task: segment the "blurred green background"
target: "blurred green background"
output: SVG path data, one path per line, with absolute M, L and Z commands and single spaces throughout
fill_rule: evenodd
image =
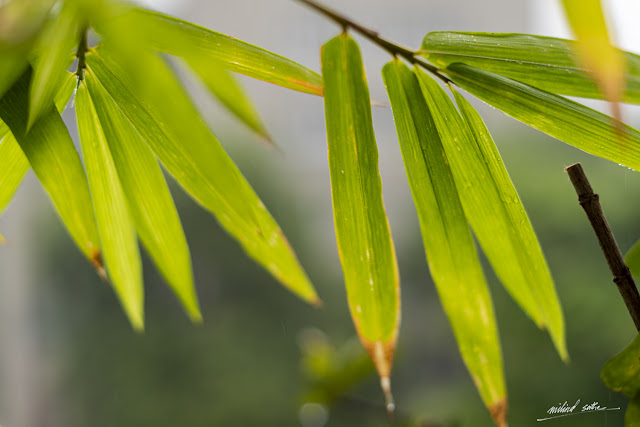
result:
M 322 100 L 243 78 L 280 150 L 268 149 L 209 99 L 197 83 L 187 81 L 212 128 L 285 231 L 325 303 L 323 309 L 310 308 L 280 287 L 268 274 L 246 257 L 210 216 L 173 185 L 173 191 L 191 249 L 195 278 L 205 322 L 198 326 L 191 325 L 167 286 L 145 258 L 146 333 L 133 333 L 110 287 L 99 279 L 68 238 L 31 174 L 0 224 L 9 245 L 0 249 L 0 422 L 4 427 L 163 426 L 388 426 L 376 376 L 354 339 L 333 232 Z M 508 296 L 485 261 L 484 265 L 493 295 L 503 347 L 512 426 L 621 426 L 627 399 L 606 389 L 598 376 L 603 363 L 632 340 L 636 333 L 563 167 L 582 162 L 624 253 L 640 236 L 640 176 L 636 172 L 586 154 L 543 135 L 476 103 L 488 124 L 545 251 L 565 313 L 571 364 L 562 364 L 545 332 L 538 330 Z M 450 426 L 488 426 L 492 423 L 463 365 L 428 272 L 417 219 L 406 180 L 389 107 L 373 107 L 386 205 L 396 246 L 401 275 L 403 314 L 392 385 L 397 404 L 397 425 Z M 533 32 L 553 31 L 539 22 L 553 11 L 526 1 L 335 1 L 325 2 L 399 42 L 415 47 L 427 31 L 443 29 Z M 317 70 L 320 45 L 339 29 L 290 0 L 215 2 L 156 3 L 156 7 L 283 54 Z M 367 43 L 362 44 L 373 99 L 386 104 L 387 100 L 378 70 L 390 58 Z M 580 406 L 594 402 L 622 410 L 576 415 L 537 423 L 550 407 L 580 399 Z M 627 110 L 629 124 L 639 126 L 636 111 Z M 74 111 L 69 108 L 64 117 L 74 129 Z M 324 385 L 312 374 L 322 372 L 331 378 Z M 323 405 L 303 405 L 315 400 Z

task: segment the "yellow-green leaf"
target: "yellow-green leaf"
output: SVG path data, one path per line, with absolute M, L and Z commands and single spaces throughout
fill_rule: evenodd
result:
M 93 202 L 103 255 L 109 277 L 132 325 L 137 330 L 142 330 L 144 326 L 144 297 L 141 264 L 136 235 L 117 171 L 99 118 L 84 81 L 79 86 L 76 98 L 76 111 L 83 156 L 85 163 Z
M 102 266 L 101 261 L 99 240 L 87 180 L 79 157 L 66 127 L 53 103 L 37 123 L 27 132 L 29 85 L 31 78 L 31 70 L 28 70 L 5 94 L 0 101 L 0 118 L 8 125 L 39 180 L 49 195 L 61 218 L 77 245 L 85 255 L 99 270 Z
M 190 254 L 177 211 L 161 170 L 155 157 L 145 142 L 118 107 L 89 69 L 85 76 L 86 85 L 102 130 L 105 136 L 112 159 L 128 203 L 129 211 L 141 240 L 151 255 L 155 263 L 184 305 L 192 320 L 200 322 L 201 318 L 193 281 Z
M 633 276 L 640 277 L 640 241 L 639 239 L 625 255 L 625 261 Z
M 477 112 L 454 90 L 457 103 L 462 112 L 462 117 L 447 94 L 436 81 L 418 69 L 417 74 L 426 100 L 431 110 L 445 149 L 467 218 L 491 264 L 507 290 L 529 316 L 540 326 L 548 330 L 561 357 L 566 360 L 568 356 L 566 348 L 563 317 L 547 265 L 532 227 L 489 133 Z
M 604 99 L 603 95 L 583 64 L 575 58 L 577 54 L 577 42 L 570 40 L 525 34 L 466 32 L 431 32 L 424 37 L 420 54 L 438 67 L 443 69 L 454 63 L 463 63 L 472 67 L 504 76 L 553 93 L 570 96 Z M 632 103 L 640 103 L 640 56 L 627 52 L 619 51 L 628 67 L 626 89 L 621 100 Z
M 611 44 L 600 0 L 562 0 L 565 12 L 574 34 L 578 40 L 578 47 L 579 57 L 599 86 L 605 98 L 612 103 L 616 103 L 621 100 L 621 95 L 624 89 L 625 71 L 624 56 Z
M 382 73 L 392 107 L 403 158 L 419 219 L 429 267 L 444 309 L 452 326 L 463 359 L 485 404 L 490 410 L 497 425 L 506 425 L 507 402 L 500 345 L 491 298 L 476 251 L 475 247 L 441 139 L 430 110 L 424 98 L 417 78 L 406 65 L 397 59 L 384 66 Z
M 568 99 L 536 88 L 514 80 L 462 64 L 453 64 L 441 71 L 456 84 L 475 96 L 520 121 L 584 151 L 640 171 L 640 132 L 633 128 L 610 117 Z
M 318 74 L 288 59 L 234 38 L 176 18 L 143 9 L 132 9 L 129 13 L 125 13 L 120 18 L 111 22 L 111 28 L 105 28 L 106 32 L 112 33 L 115 27 L 136 35 L 138 43 L 156 50 L 187 59 L 196 58 L 213 61 L 222 65 L 229 70 L 295 90 L 318 95 L 322 95 L 322 80 Z
M 625 416 L 625 427 L 640 427 L 640 395 L 638 395 L 633 399 L 632 399 L 627 408 Z
M 376 366 L 389 403 L 389 380 L 400 320 L 399 280 L 393 244 L 382 198 L 381 178 L 378 169 L 378 154 L 371 117 L 370 100 L 359 49 L 356 43 L 348 34 L 344 33 L 327 42 L 322 49 L 322 71 L 325 87 L 325 111 L 334 218 L 338 248 L 342 264 L 350 309 L 356 328 L 365 348 Z
M 640 396 L 640 335 L 637 335 L 629 345 L 618 354 L 605 363 L 601 371 L 601 377 L 607 387 L 615 391 L 619 391 L 631 398 Z
M 164 61 L 155 55 L 141 52 L 136 63 L 129 63 L 126 70 L 121 67 L 106 47 L 101 47 L 87 55 L 87 63 L 105 89 L 165 167 L 193 198 L 214 214 L 223 227 L 240 242 L 249 255 L 262 265 L 287 288 L 308 302 L 318 305 L 319 301 L 314 289 L 281 230 L 258 197 L 214 136 L 204 124 L 199 114 Z M 144 85 L 134 86 L 131 81 L 144 81 Z
M 5 210 L 29 169 L 29 163 L 18 143 L 6 124 L 0 120 L 0 161 L 2 165 L 0 168 L 0 215 Z M 59 91 L 55 99 L 56 107 L 61 114 L 63 112 L 72 94 L 75 80 L 72 76 L 68 76 L 67 81 Z
M 51 24 L 46 27 L 39 39 L 37 49 L 41 54 L 35 64 L 30 91 L 29 117 L 28 128 L 32 126 L 48 109 L 66 76 L 68 67 L 74 59 L 73 50 L 77 44 L 79 36 L 78 22 L 79 16 L 74 6 L 64 3 L 60 11 Z
M 192 70 L 196 73 L 214 96 L 231 112 L 240 120 L 270 143 L 271 139 L 258 113 L 243 88 L 230 72 L 224 69 L 224 67 L 214 61 L 204 60 L 200 57 L 193 57 L 187 61 Z

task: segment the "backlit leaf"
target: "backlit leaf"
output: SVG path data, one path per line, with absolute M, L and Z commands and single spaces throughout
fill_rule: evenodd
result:
M 467 218 L 491 264 L 507 290 L 529 316 L 541 327 L 547 328 L 560 355 L 565 361 L 568 357 L 565 342 L 563 318 L 549 271 L 531 225 L 489 133 L 477 112 L 455 90 L 456 100 L 463 114 L 459 114 L 449 97 L 435 80 L 418 70 L 417 74 L 426 100 L 431 110 L 445 149 Z
M 200 78 L 214 96 L 230 111 L 239 119 L 250 128 L 260 135 L 267 141 L 271 143 L 271 140 L 267 131 L 251 101 L 240 84 L 236 80 L 232 74 L 214 61 L 204 60 L 198 57 L 193 57 L 187 62 L 191 68 Z
M 189 250 L 175 206 L 164 177 L 155 157 L 145 142 L 104 89 L 89 69 L 85 78 L 87 88 L 105 138 L 126 199 L 130 214 L 141 240 L 151 255 L 156 264 L 181 300 L 193 320 L 200 321 L 201 317 L 194 288 Z
M 456 84 L 475 96 L 507 114 L 528 125 L 589 153 L 640 171 L 640 132 L 601 113 L 565 98 L 501 76 L 462 64 L 453 64 L 441 71 Z
M 618 354 L 605 363 L 601 371 L 601 377 L 607 387 L 615 391 L 620 391 L 628 397 L 632 398 L 640 395 L 640 335 L 637 335 L 629 345 Z
M 9 127 L 39 180 L 49 195 L 61 218 L 77 245 L 89 260 L 100 270 L 101 266 L 100 245 L 86 176 L 76 149 L 66 127 L 52 102 L 47 112 L 32 127 L 27 134 L 29 87 L 31 76 L 30 69 L 8 90 L 0 101 L 0 117 Z
M 42 54 L 35 63 L 30 92 L 30 106 L 28 128 L 30 128 L 37 119 L 47 111 L 67 73 L 66 69 L 74 59 L 73 50 L 76 46 L 79 38 L 78 30 L 78 14 L 74 6 L 64 4 L 59 14 L 50 25 L 46 27 L 39 40 L 37 50 Z
M 633 276 L 640 277 L 640 241 L 639 239 L 625 255 L 625 261 Z
M 627 408 L 625 416 L 625 427 L 640 427 L 640 395 L 638 395 L 633 399 L 632 399 Z
M 378 169 L 378 153 L 372 124 L 370 100 L 359 49 L 354 40 L 346 33 L 333 38 L 322 47 L 322 70 L 325 87 L 325 110 L 334 217 L 338 249 L 341 258 L 350 309 L 357 330 L 363 344 L 377 368 L 389 405 L 391 401 L 389 391 L 389 380 L 400 320 L 399 280 L 394 249 L 382 198 L 381 178 Z
M 234 38 L 173 17 L 142 9 L 133 9 L 110 24 L 128 31 L 134 31 L 138 37 L 138 42 L 155 50 L 188 59 L 209 60 L 222 65 L 229 70 L 295 90 L 318 95 L 322 95 L 322 80 L 318 74 L 288 59 Z
M 429 108 L 422 95 L 418 80 L 408 67 L 396 59 L 383 67 L 383 76 L 390 99 L 406 170 L 418 214 L 429 267 L 444 309 L 452 326 L 460 351 L 485 404 L 490 410 L 497 425 L 506 425 L 507 402 L 499 338 L 491 299 L 465 215 L 440 137 Z
M 460 32 L 433 32 L 424 37 L 421 54 L 436 66 L 444 68 L 453 63 L 462 63 L 525 83 L 550 92 L 570 96 L 603 99 L 603 95 L 595 83 L 590 77 L 587 70 L 576 58 L 577 47 L 575 42 L 570 40 L 524 34 Z M 628 67 L 626 89 L 621 100 L 633 103 L 640 103 L 640 56 L 631 53 L 619 51 Z
M 116 168 L 103 130 L 92 100 L 83 80 L 80 85 L 76 97 L 76 111 L 83 156 L 87 170 L 87 174 L 93 202 L 103 255 L 109 277 L 133 327 L 138 330 L 142 330 L 144 326 L 144 297 L 141 264 L 136 235 Z
M 88 65 L 108 93 L 165 167 L 193 198 L 214 214 L 223 227 L 240 242 L 249 255 L 262 265 L 286 287 L 308 302 L 318 304 L 319 300 L 310 282 L 278 225 L 214 136 L 204 124 L 195 108 L 164 61 L 154 55 L 140 53 L 137 61 L 128 65 L 126 71 L 114 60 L 106 47 L 100 47 L 87 56 Z M 144 81 L 144 85 L 132 86 L 131 80 Z M 130 72 L 139 77 L 130 77 Z
M 580 59 L 599 86 L 605 98 L 612 103 L 616 103 L 621 100 L 621 95 L 624 89 L 625 77 L 625 67 L 624 58 L 616 47 L 611 45 L 606 23 L 600 0 L 562 0 L 565 12 L 573 32 L 578 41 L 578 50 Z M 619 110 L 614 106 L 615 115 L 619 118 Z

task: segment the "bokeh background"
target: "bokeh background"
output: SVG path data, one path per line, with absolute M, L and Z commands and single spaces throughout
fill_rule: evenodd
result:
M 114 295 L 73 246 L 32 173 L 28 176 L 0 224 L 9 245 L 0 248 L 0 422 L 4 427 L 165 426 L 386 426 L 382 395 L 372 368 L 354 340 L 333 230 L 322 99 L 242 78 L 280 150 L 269 149 L 207 96 L 201 85 L 185 74 L 187 84 L 209 124 L 287 234 L 325 303 L 323 309 L 310 308 L 285 291 L 264 271 L 245 256 L 237 243 L 224 233 L 213 218 L 173 185 L 174 195 L 191 249 L 196 284 L 206 322 L 198 327 L 190 324 L 170 290 L 145 258 L 146 333 L 133 333 Z M 515 305 L 484 261 L 495 304 L 502 341 L 510 403 L 511 426 L 621 426 L 627 399 L 606 389 L 599 377 L 600 367 L 636 334 L 563 167 L 582 161 L 624 252 L 640 237 L 640 176 L 636 172 L 586 154 L 550 138 L 474 101 L 487 122 L 544 248 L 565 313 L 571 364 L 563 365 L 546 334 L 535 327 Z M 382 106 L 373 109 L 386 206 L 398 255 L 402 285 L 403 319 L 393 377 L 399 425 L 448 426 L 488 426 L 492 423 L 465 369 L 428 272 L 417 219 L 406 180 L 390 108 Z M 325 0 L 327 4 L 393 40 L 415 48 L 427 32 L 437 30 L 524 32 L 561 36 L 568 34 L 556 0 Z M 264 47 L 318 70 L 320 46 L 340 29 L 293 0 L 148 1 L 146 5 Z M 637 22 L 640 6 L 632 0 L 604 1 L 614 23 L 619 45 L 634 52 L 640 50 Z M 388 103 L 379 70 L 390 57 L 360 38 L 373 100 Z M 537 422 L 550 406 L 578 401 L 623 409 Z M 640 126 L 638 111 L 629 107 L 624 114 L 631 125 Z M 71 107 L 63 114 L 74 134 L 74 112 Z M 317 374 L 327 381 L 319 386 Z

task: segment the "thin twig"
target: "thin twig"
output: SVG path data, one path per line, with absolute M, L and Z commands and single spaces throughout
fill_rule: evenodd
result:
M 84 75 L 86 67 L 86 54 L 89 49 L 88 45 L 87 36 L 87 29 L 85 28 L 82 32 L 80 41 L 77 48 L 76 55 L 78 60 L 76 73 L 78 80 L 78 87 L 83 79 L 84 81 Z
M 586 214 L 598 239 L 599 243 L 613 276 L 613 281 L 617 286 L 636 327 L 640 332 L 640 295 L 638 291 L 609 225 L 605 217 L 599 201 L 599 196 L 595 194 L 588 180 L 580 163 L 577 163 L 565 168 L 579 198 L 579 202 Z
M 420 66 L 440 79 L 445 83 L 452 83 L 450 79 L 440 73 L 438 68 L 427 62 L 417 57 L 415 52 L 409 49 L 396 44 L 380 37 L 378 33 L 374 31 L 362 26 L 347 18 L 317 3 L 313 0 L 296 0 L 302 3 L 325 15 L 335 21 L 345 29 L 351 28 L 367 38 L 394 56 L 399 56 L 405 59 L 412 64 Z

